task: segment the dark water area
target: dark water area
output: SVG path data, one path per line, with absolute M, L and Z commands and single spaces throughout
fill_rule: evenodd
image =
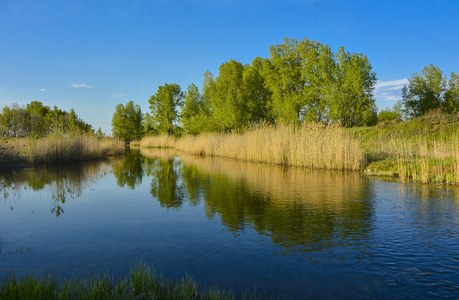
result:
M 108 273 L 115 278 L 129 272 L 131 266 L 143 262 L 170 278 L 191 275 L 200 285 L 232 289 L 239 295 L 246 290 L 250 295 L 255 289 L 261 298 L 308 299 L 398 299 L 459 298 L 459 191 L 453 188 L 419 185 L 409 185 L 361 176 L 356 173 L 287 169 L 275 166 L 190 156 L 163 150 L 142 150 L 111 161 L 82 164 L 68 164 L 0 173 L 0 278 L 5 278 L 13 268 L 17 276 L 33 273 L 39 276 L 53 274 L 59 277 Z

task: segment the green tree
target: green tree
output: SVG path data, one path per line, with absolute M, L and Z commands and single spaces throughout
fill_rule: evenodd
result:
M 115 109 L 115 112 L 112 118 L 112 132 L 115 137 L 121 138 L 125 140 L 130 140 L 137 139 L 141 137 L 142 129 L 142 113 L 139 105 L 135 105 L 133 101 L 129 101 L 124 107 L 122 104 L 118 104 Z
M 219 125 L 221 131 L 228 131 L 234 129 L 238 129 L 242 127 L 246 124 L 247 116 L 247 104 L 244 98 L 242 89 L 243 83 L 243 64 L 231 59 L 230 61 L 222 64 L 219 69 L 219 75 L 215 80 L 214 86 L 210 98 L 213 119 L 215 123 Z
M 448 88 L 444 96 L 444 107 L 446 112 L 451 113 L 459 113 L 459 76 L 452 72 L 449 80 L 448 83 Z
M 168 134 L 173 135 L 174 133 L 174 123 L 179 120 L 179 114 L 178 109 L 183 106 L 183 98 L 184 96 L 179 85 L 177 84 L 167 84 L 167 82 L 164 86 L 160 86 L 155 94 L 151 96 L 149 100 L 151 115 L 154 121 L 154 127 L 157 128 L 158 132 L 161 133 L 167 132 Z
M 300 113 L 303 106 L 304 102 L 300 93 L 305 84 L 301 74 L 302 66 L 302 60 L 298 52 L 299 42 L 295 39 L 289 39 L 285 38 L 283 44 L 274 45 L 269 47 L 270 59 L 263 65 L 263 76 L 265 79 L 265 85 L 272 94 L 270 108 L 273 115 L 276 120 L 291 121 L 297 122 L 300 118 Z
M 421 73 L 414 73 L 411 78 L 408 79 L 409 84 L 402 89 L 402 99 L 406 114 L 413 118 L 424 115 L 427 111 L 439 108 L 442 106 L 443 98 L 446 88 L 446 77 L 444 77 L 440 68 L 436 67 L 431 64 L 431 65 L 424 67 Z
M 45 137 L 48 132 L 49 125 L 46 118 L 47 114 L 51 112 L 49 106 L 44 106 L 41 102 L 37 101 L 33 101 L 26 105 L 26 109 L 29 115 L 30 120 L 29 121 L 29 135 L 33 137 Z
M 189 134 L 196 134 L 200 132 L 199 123 L 197 118 L 200 112 L 201 108 L 201 95 L 197 87 L 193 83 L 188 86 L 187 91 L 185 94 L 185 98 L 184 105 L 182 110 L 181 119 L 183 129 Z
M 329 46 L 320 44 L 320 43 L 307 40 L 303 40 L 300 46 L 300 51 L 303 64 L 301 74 L 305 84 L 302 90 L 304 101 L 302 111 L 302 117 L 305 121 L 322 122 L 328 122 L 330 110 L 330 103 L 333 99 L 334 72 L 336 68 L 333 52 Z
M 376 81 L 376 75 L 372 70 L 371 64 L 366 56 L 362 54 L 351 53 L 346 52 L 342 46 L 336 55 L 336 61 L 337 67 L 335 71 L 335 77 L 334 100 L 330 102 L 330 119 L 335 122 L 339 121 L 345 126 L 353 126 L 358 124 L 361 120 L 363 113 L 373 106 L 375 101 L 373 97 L 373 92 Z
M 259 123 L 263 121 L 273 121 L 272 115 L 270 110 L 271 98 L 271 92 L 265 87 L 265 83 L 263 75 L 263 65 L 266 64 L 267 59 L 258 57 L 253 60 L 251 65 L 245 66 L 243 72 L 242 85 L 243 83 L 241 95 L 244 97 L 245 104 L 247 111 L 247 120 L 251 123 Z

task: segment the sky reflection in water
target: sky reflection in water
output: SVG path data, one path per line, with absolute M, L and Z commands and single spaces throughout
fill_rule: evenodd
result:
M 109 162 L 30 169 L 0 175 L 0 274 L 5 275 L 13 267 L 19 276 L 31 271 L 41 276 L 51 272 L 59 276 L 110 272 L 114 277 L 127 272 L 132 264 L 142 260 L 170 277 L 191 273 L 200 284 L 252 291 L 255 286 L 262 295 L 291 298 L 319 298 L 444 297 L 453 296 L 459 284 L 456 274 L 459 264 L 459 207 L 455 190 L 415 185 L 405 185 L 363 177 L 356 173 L 348 173 L 304 170 L 182 155 L 178 157 L 169 150 L 142 150 L 142 154 L 134 152 Z

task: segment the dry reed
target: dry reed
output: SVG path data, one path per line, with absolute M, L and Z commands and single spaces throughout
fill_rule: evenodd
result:
M 145 138 L 140 142 L 140 146 L 173 147 L 180 151 L 198 155 L 225 157 L 248 161 L 259 162 L 292 166 L 309 167 L 321 169 L 356 170 L 361 169 L 365 163 L 365 156 L 357 141 L 344 128 L 334 125 L 327 126 L 320 124 L 306 124 L 299 126 L 279 124 L 275 125 L 264 124 L 252 128 L 241 134 L 235 133 L 222 134 L 214 133 L 204 133 L 197 136 L 188 135 L 177 140 L 163 136 Z
M 167 134 L 160 134 L 162 135 L 152 136 L 148 136 L 143 138 L 139 141 L 131 141 L 131 147 L 153 148 L 173 148 L 175 145 L 175 138 Z
M 372 152 L 386 157 L 386 160 L 393 160 L 395 168 L 392 173 L 396 174 L 402 182 L 435 183 L 453 184 L 458 186 L 459 182 L 459 131 L 448 137 L 419 137 L 413 140 L 397 137 L 390 137 L 376 142 L 373 146 Z
M 112 155 L 117 155 L 124 152 L 124 142 L 118 139 L 106 138 L 99 139 L 96 137 L 85 135 L 74 135 L 69 137 L 49 137 L 31 141 L 29 147 L 25 149 L 25 153 L 31 163 L 35 164 L 40 163 L 76 162 L 84 161 L 106 157 Z

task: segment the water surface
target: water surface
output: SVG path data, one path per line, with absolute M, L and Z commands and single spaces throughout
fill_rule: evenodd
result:
M 422 298 L 459 297 L 459 207 L 457 190 L 432 186 L 408 185 L 364 177 L 356 173 L 315 171 L 182 155 L 178 156 L 171 151 L 144 150 L 140 153 L 132 152 L 120 159 L 98 163 L 61 165 L 53 167 L 30 169 L 0 174 L 0 276 L 5 276 L 13 268 L 18 276 L 32 272 L 42 277 L 48 273 L 69 277 L 79 274 L 103 274 L 107 272 L 114 276 L 125 275 L 133 264 L 142 261 L 168 276 L 192 275 L 199 284 L 232 289 L 237 292 L 257 290 L 261 297 L 296 299 Z

